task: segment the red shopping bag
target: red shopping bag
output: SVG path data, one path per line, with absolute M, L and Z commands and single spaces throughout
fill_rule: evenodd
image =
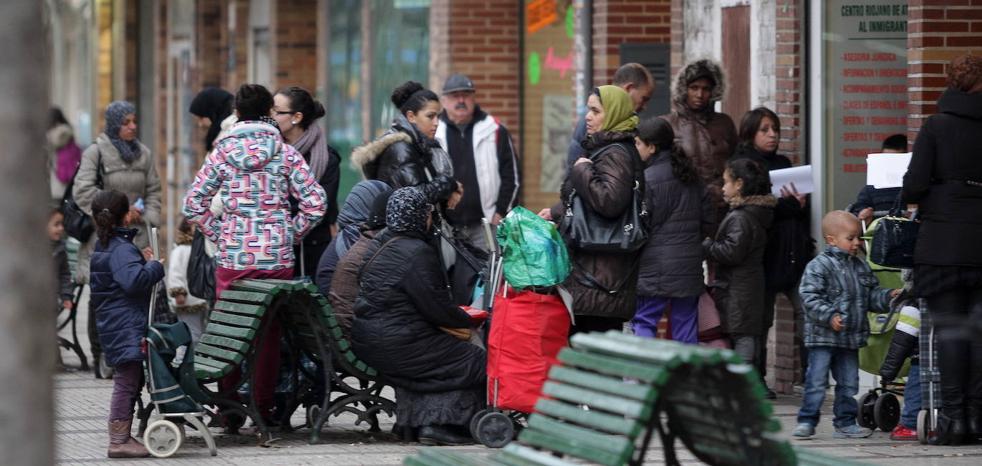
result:
M 496 296 L 494 301 L 488 345 L 488 403 L 501 408 L 531 413 L 551 366 L 557 362 L 556 358 L 560 350 L 567 345 L 570 322 L 569 312 L 558 295 L 539 294 L 529 291 L 517 292 L 509 289 L 506 297 Z

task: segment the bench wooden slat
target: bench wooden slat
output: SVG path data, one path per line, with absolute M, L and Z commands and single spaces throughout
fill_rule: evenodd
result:
M 213 311 L 209 316 L 209 320 L 212 322 L 217 322 L 242 327 L 247 327 L 252 329 L 256 329 L 260 326 L 261 320 L 256 318 L 224 313 L 219 311 Z
M 195 355 L 201 355 L 236 364 L 241 363 L 244 358 L 243 354 L 241 353 L 202 343 L 195 346 Z
M 561 459 L 544 452 L 513 442 L 504 447 L 504 448 L 499 456 L 509 464 L 517 466 L 568 466 L 569 464 Z
M 599 337 L 619 342 L 626 346 L 633 346 L 654 353 L 662 352 L 667 350 L 674 351 L 682 351 L 697 355 L 702 365 L 714 365 L 722 363 L 742 364 L 742 359 L 731 350 L 704 347 L 695 345 L 687 345 L 683 348 L 679 348 L 675 343 L 668 340 L 642 338 L 620 332 L 608 331 Z M 695 364 L 698 360 L 688 360 L 688 364 Z
M 525 429 L 518 438 L 524 443 L 557 452 L 609 466 L 617 466 L 625 464 L 628 458 L 621 455 L 614 454 L 585 445 L 576 439 L 559 436 L 535 430 Z
M 603 393 L 551 381 L 547 381 L 543 387 L 542 393 L 546 395 L 576 404 L 586 405 L 593 409 L 597 409 L 634 418 L 646 417 L 651 408 L 642 403 Z
M 626 377 L 638 379 L 649 383 L 654 382 L 658 385 L 662 385 L 668 376 L 668 372 L 659 367 L 623 360 L 625 359 L 604 355 L 592 354 L 570 348 L 565 348 L 558 354 L 558 359 L 564 364 L 591 370 L 603 374 L 619 377 Z
M 624 383 L 622 379 L 604 376 L 557 365 L 552 367 L 548 375 L 549 379 L 629 398 L 643 402 L 650 402 L 654 400 L 658 391 L 648 384 L 634 384 Z
M 226 289 L 221 293 L 220 300 L 243 302 L 248 304 L 267 305 L 271 302 L 273 295 L 259 292 L 239 291 L 231 289 Z
M 194 367 L 196 379 L 218 379 L 228 374 L 237 366 L 235 365 L 201 356 L 195 355 Z
M 258 318 L 262 317 L 266 311 L 266 307 L 263 305 L 247 304 L 239 302 L 220 300 L 215 303 L 215 309 L 223 312 Z
M 237 339 L 245 341 L 252 341 L 256 334 L 257 329 L 251 328 L 235 327 L 219 324 L 213 321 L 209 323 L 206 328 L 205 333 Z
M 235 280 L 229 288 L 240 291 L 252 291 L 264 293 L 271 293 L 275 294 L 285 287 L 281 284 L 272 282 L 267 280 L 245 279 Z
M 546 414 L 556 418 L 564 419 L 585 426 L 592 426 L 599 430 L 634 437 L 639 435 L 643 428 L 638 422 L 621 416 L 612 415 L 601 412 L 584 410 L 577 406 L 573 406 L 556 400 L 540 398 L 535 405 L 535 412 Z
M 249 343 L 239 340 L 205 333 L 201 336 L 200 343 L 227 348 L 244 354 L 244 353 L 248 351 L 251 345 Z
M 633 444 L 627 437 L 602 433 L 591 429 L 561 422 L 545 415 L 537 415 L 529 417 L 527 429 L 535 430 L 572 439 L 586 446 L 605 451 L 619 456 L 630 455 L 633 450 Z

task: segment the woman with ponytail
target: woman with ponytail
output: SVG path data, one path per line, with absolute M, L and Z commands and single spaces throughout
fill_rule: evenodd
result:
M 697 320 L 697 308 L 699 297 L 705 289 L 703 277 L 701 239 L 711 234 L 715 210 L 692 164 L 680 147 L 674 144 L 675 134 L 670 124 L 662 118 L 647 118 L 639 124 L 635 144 L 641 156 L 648 164 L 645 173 L 649 228 L 648 240 L 642 252 L 638 283 L 638 305 L 632 324 L 635 335 L 655 337 L 657 326 L 665 310 L 669 308 L 672 340 L 693 344 L 698 343 Z
M 293 86 L 281 89 L 274 96 L 274 103 L 271 116 L 276 121 L 285 141 L 299 151 L 307 162 L 314 177 L 325 191 L 327 198 L 327 210 L 324 219 L 304 237 L 302 247 L 295 247 L 296 263 L 294 272 L 299 276 L 313 276 L 321 255 L 336 233 L 336 222 L 339 210 L 338 203 L 338 191 L 340 175 L 340 156 L 336 150 L 327 144 L 327 137 L 316 121 L 325 115 L 325 110 L 322 104 L 314 99 L 308 91 L 300 87 Z M 294 213 L 299 209 L 295 200 L 291 199 L 291 206 Z
M 91 257 L 90 274 L 91 297 L 89 305 L 93 308 L 104 357 L 107 363 L 114 367 L 113 392 L 110 403 L 108 457 L 113 458 L 132 458 L 150 456 L 145 447 L 130 436 L 135 400 L 140 396 L 143 355 L 140 343 L 146 333 L 149 301 L 155 284 L 164 277 L 163 265 L 154 259 L 150 248 L 140 249 L 132 242 L 138 231 L 128 227 L 131 220 L 129 200 L 126 195 L 116 190 L 102 190 L 95 195 L 91 205 L 96 226 L 97 241 Z

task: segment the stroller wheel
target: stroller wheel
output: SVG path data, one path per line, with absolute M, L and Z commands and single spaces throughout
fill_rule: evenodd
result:
M 486 408 L 480 410 L 474 414 L 469 424 L 469 430 L 472 437 L 476 440 L 478 440 L 477 429 L 477 425 L 479 420 L 485 415 L 492 411 L 490 409 Z
M 874 389 L 862 395 L 858 401 L 858 411 L 857 422 L 860 426 L 868 428 L 875 428 L 876 426 L 874 411 L 876 401 L 879 397 Z
M 486 414 L 479 419 L 476 428 L 476 439 L 489 448 L 502 448 L 514 439 L 515 431 L 515 427 L 511 417 L 501 412 L 493 411 Z
M 154 457 L 163 458 L 169 457 L 175 453 L 180 447 L 184 440 L 184 431 L 183 426 L 179 426 L 173 422 L 165 419 L 161 419 L 150 423 L 145 432 L 143 437 L 145 446 Z
M 918 440 L 920 444 L 924 445 L 928 444 L 929 432 L 930 427 L 928 421 L 928 410 L 922 409 L 918 412 L 917 421 L 917 434 Z
M 889 432 L 893 430 L 899 422 L 900 414 L 900 406 L 896 396 L 891 393 L 885 393 L 875 401 L 874 408 L 874 419 L 877 427 L 882 431 Z
M 320 414 L 321 409 L 319 404 L 309 404 L 306 409 L 306 415 L 307 427 L 313 428 Z

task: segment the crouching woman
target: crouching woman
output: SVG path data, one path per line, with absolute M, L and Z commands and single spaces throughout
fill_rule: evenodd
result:
M 453 303 L 437 250 L 429 240 L 432 225 L 431 206 L 422 190 L 409 186 L 394 192 L 386 205 L 386 227 L 366 253 L 368 260 L 362 268 L 352 330 L 353 348 L 358 357 L 377 369 L 384 380 L 396 388 L 398 428 L 405 438 L 407 430 L 417 430 L 420 443 L 449 445 L 471 443 L 466 427 L 473 415 L 485 406 L 486 351 L 468 342 L 470 322 L 468 314 Z

